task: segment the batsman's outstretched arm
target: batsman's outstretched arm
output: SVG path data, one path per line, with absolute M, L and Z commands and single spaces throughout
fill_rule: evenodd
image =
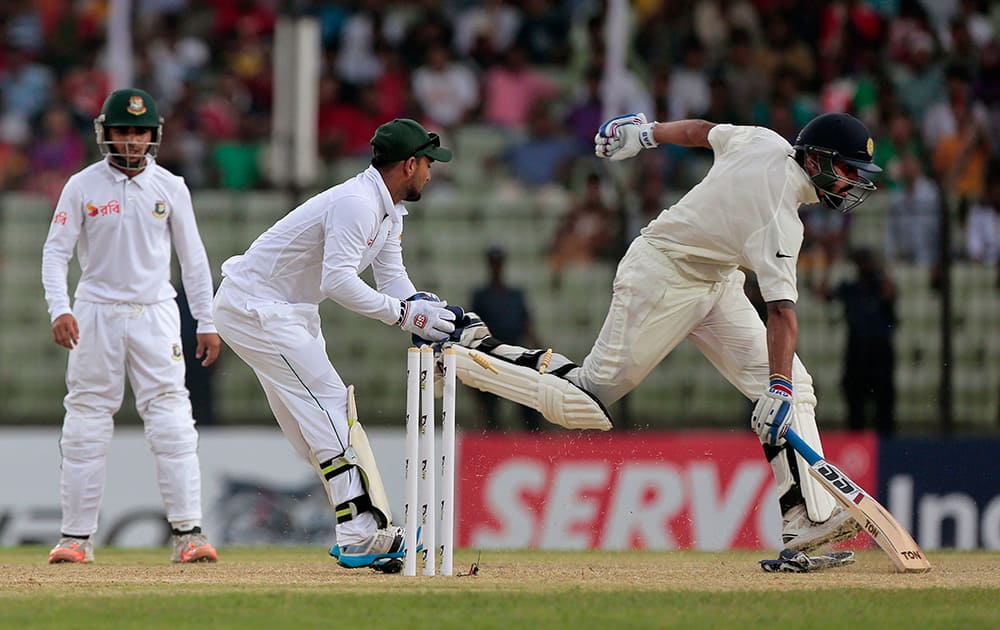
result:
M 663 123 L 659 122 L 648 122 L 644 113 L 635 113 L 618 116 L 607 120 L 600 126 L 594 139 L 596 156 L 614 161 L 619 161 L 633 156 L 643 149 L 649 149 L 665 143 L 681 146 L 711 148 L 708 138 L 709 133 L 716 124 L 700 119 L 688 119 Z
M 687 119 L 678 121 L 664 122 L 653 122 L 653 138 L 657 144 L 670 144 L 687 147 L 711 148 L 708 138 L 709 131 L 717 124 L 705 120 L 697 119 Z

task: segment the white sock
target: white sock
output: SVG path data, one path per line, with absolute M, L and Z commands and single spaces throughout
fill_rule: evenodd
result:
M 337 544 L 342 545 L 357 544 L 372 534 L 377 528 L 377 524 L 370 510 L 357 515 L 357 516 L 351 520 L 337 525 L 336 530 Z

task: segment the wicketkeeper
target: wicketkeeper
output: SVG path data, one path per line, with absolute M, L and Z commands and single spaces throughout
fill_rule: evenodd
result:
M 328 492 L 335 513 L 337 543 L 329 552 L 346 568 L 368 567 L 387 572 L 399 571 L 404 553 L 404 530 L 393 525 L 389 505 L 376 463 L 360 423 L 348 415 L 350 392 L 330 362 L 320 324 L 318 303 L 329 298 L 344 308 L 433 341 L 443 341 L 454 331 L 455 313 L 433 295 L 417 292 L 402 261 L 404 201 L 417 201 L 431 177 L 432 163 L 450 161 L 451 151 L 440 146 L 440 138 L 411 119 L 397 119 L 379 126 L 372 140 L 372 165 L 360 174 L 305 201 L 257 238 L 243 255 L 231 258 L 222 265 L 224 278 L 215 297 L 214 316 L 221 337 L 256 373 L 278 424 L 298 454 L 313 464 Z M 376 287 L 371 287 L 358 276 L 372 266 Z

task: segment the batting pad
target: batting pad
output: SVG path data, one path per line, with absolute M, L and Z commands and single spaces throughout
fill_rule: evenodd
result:
M 461 346 L 452 344 L 456 354 L 456 375 L 465 385 L 496 395 L 539 411 L 546 420 L 569 429 L 586 429 L 611 430 L 612 424 L 607 413 L 599 403 L 584 391 L 565 379 L 511 363 L 491 355 Z

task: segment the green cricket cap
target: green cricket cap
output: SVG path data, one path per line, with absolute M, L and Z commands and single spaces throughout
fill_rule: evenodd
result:
M 102 124 L 107 127 L 146 127 L 157 128 L 163 123 L 158 114 L 155 101 L 149 93 L 137 88 L 127 88 L 114 91 L 106 99 L 101 109 Z
M 374 158 L 388 162 L 402 161 L 412 157 L 426 156 L 436 161 L 447 162 L 452 159 L 452 152 L 448 149 L 440 146 L 440 138 L 437 133 L 429 132 L 417 122 L 411 119 L 397 118 L 378 127 L 371 141 Z

